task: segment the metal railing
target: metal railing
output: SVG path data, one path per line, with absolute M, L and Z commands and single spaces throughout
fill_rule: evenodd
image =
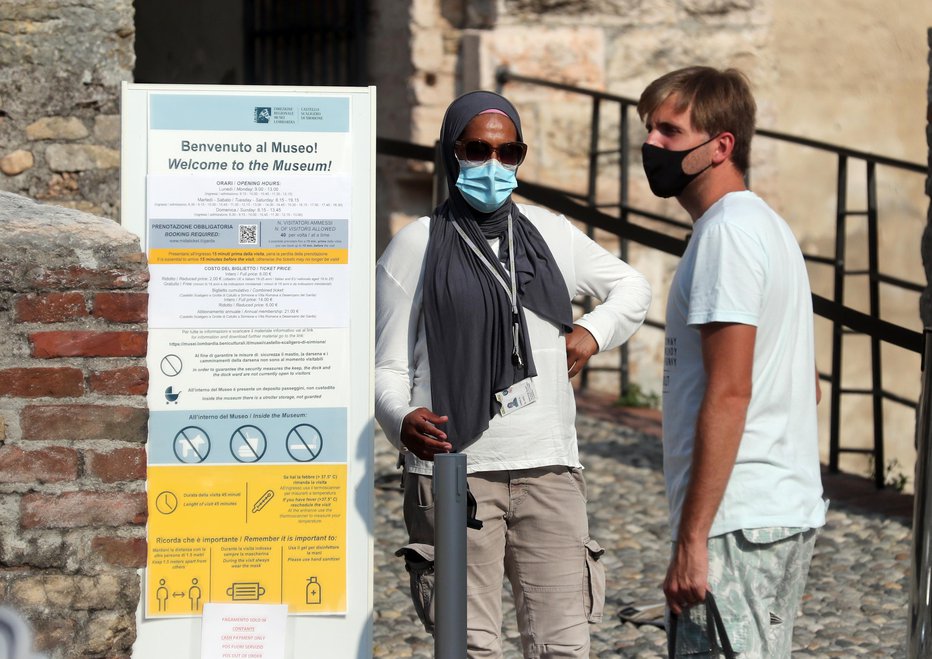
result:
M 830 407 L 829 470 L 837 473 L 841 453 L 868 453 L 873 456 L 874 480 L 877 487 L 884 487 L 884 466 L 883 401 L 887 400 L 915 409 L 916 403 L 883 388 L 881 346 L 892 345 L 921 355 L 923 334 L 881 319 L 880 284 L 918 293 L 924 286 L 882 273 L 879 266 L 878 219 L 876 168 L 880 166 L 927 175 L 927 168 L 917 164 L 764 129 L 757 129 L 757 136 L 819 150 L 836 155 L 838 163 L 836 195 L 835 254 L 831 257 L 803 253 L 808 262 L 833 268 L 833 294 L 831 299 L 813 293 L 813 312 L 832 323 L 832 370 L 818 376 L 831 384 Z M 676 218 L 633 206 L 629 202 L 629 156 L 631 148 L 629 133 L 633 112 L 636 119 L 636 99 L 515 74 L 504 68 L 496 72 L 499 92 L 508 84 L 526 84 L 582 95 L 592 101 L 586 192 L 564 190 L 521 180 L 519 189 L 521 196 L 585 224 L 590 235 L 597 228 L 619 237 L 621 259 L 627 260 L 630 242 L 676 256 L 682 255 L 691 225 Z M 868 449 L 842 446 L 840 442 L 841 395 L 871 396 L 874 434 L 873 448 Z M 843 337 L 852 334 L 867 335 L 871 345 L 871 388 L 844 387 L 842 383 Z M 867 219 L 868 250 L 868 268 L 863 270 L 850 269 L 846 263 L 846 244 L 847 218 L 861 215 Z M 851 210 L 847 207 L 848 164 L 852 159 L 866 163 L 867 209 Z M 435 148 L 380 138 L 377 142 L 377 153 L 427 161 L 435 159 Z M 597 193 L 600 165 L 606 157 L 616 158 L 618 165 L 618 202 L 600 203 Z M 869 314 L 845 305 L 845 282 L 851 276 L 867 277 L 869 288 Z M 611 149 L 601 149 L 603 105 L 614 104 L 618 111 L 618 139 Z M 587 370 L 618 371 L 620 393 L 628 388 L 627 350 L 622 349 L 618 367 L 587 367 Z M 639 224 L 634 220 L 646 220 L 663 227 L 661 231 Z M 645 326 L 663 330 L 663 323 L 648 320 Z M 580 385 L 585 388 L 589 378 L 584 372 Z
M 919 294 L 925 286 L 881 272 L 879 258 L 877 184 L 877 166 L 926 175 L 929 168 L 918 164 L 765 129 L 757 129 L 757 136 L 833 154 L 837 158 L 835 236 L 833 258 L 803 253 L 807 262 L 833 268 L 833 299 L 813 294 L 814 312 L 832 322 L 832 360 L 830 373 L 820 373 L 820 379 L 831 382 L 830 407 L 829 471 L 839 471 L 839 458 L 842 453 L 867 453 L 873 456 L 874 480 L 878 487 L 884 487 L 884 443 L 883 402 L 887 400 L 915 409 L 916 402 L 884 389 L 881 353 L 882 344 L 894 345 L 916 353 L 922 350 L 922 333 L 881 320 L 881 284 Z M 661 246 L 659 236 L 667 235 L 640 226 L 654 235 L 649 237 L 634 229 L 633 218 L 644 218 L 686 234 L 692 226 L 674 218 L 631 206 L 629 200 L 630 121 L 636 117 L 636 99 L 515 74 L 504 68 L 496 72 L 499 92 L 506 84 L 518 83 L 568 92 L 590 98 L 592 105 L 586 193 L 561 191 L 569 199 L 583 199 L 589 209 L 616 209 L 617 215 L 597 224 L 576 213 L 563 213 L 618 235 L 620 242 L 620 258 L 626 259 L 629 242 L 634 241 L 678 256 L 685 245 L 685 236 L 675 245 Z M 870 396 L 873 425 L 873 447 L 868 449 L 841 445 L 840 441 L 841 399 L 843 395 Z M 870 339 L 871 386 L 867 388 L 845 387 L 842 380 L 844 337 L 852 334 L 866 335 Z M 846 262 L 847 220 L 855 215 L 866 218 L 868 268 L 852 270 Z M 607 156 L 618 157 L 618 203 L 599 203 L 596 192 L 600 165 Z M 850 161 L 865 162 L 866 208 L 851 210 L 847 201 Z M 867 277 L 869 313 L 865 314 L 845 305 L 845 285 L 848 277 Z M 618 138 L 613 148 L 601 150 L 603 105 L 611 104 L 618 108 Z M 549 205 L 536 191 L 522 181 L 521 194 L 531 200 Z M 619 373 L 622 392 L 627 386 L 627 353 L 622 351 Z M 655 321 L 648 326 L 663 327 Z

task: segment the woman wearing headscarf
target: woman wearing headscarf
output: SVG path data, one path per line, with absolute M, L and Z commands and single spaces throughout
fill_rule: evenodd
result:
M 433 455 L 457 450 L 467 455 L 467 484 L 476 501 L 480 529 L 467 529 L 467 642 L 469 658 L 501 657 L 502 579 L 506 574 L 512 585 L 524 653 L 528 657 L 589 657 L 589 623 L 600 621 L 604 599 L 604 571 L 599 561 L 603 549 L 589 536 L 585 485 L 576 441 L 574 396 L 570 381 L 594 353 L 620 346 L 643 322 L 651 296 L 646 278 L 593 242 L 561 215 L 512 201 L 517 169 L 526 154 L 519 116 L 509 100 L 484 90 L 460 96 L 447 108 L 440 135 L 449 192 L 448 200 L 398 233 L 377 263 L 376 415 L 387 437 L 404 455 L 404 514 L 410 542 L 397 553 L 406 559 L 415 607 L 428 632 L 433 632 L 433 507 L 431 480 Z M 570 300 L 583 293 L 603 302 L 574 322 Z

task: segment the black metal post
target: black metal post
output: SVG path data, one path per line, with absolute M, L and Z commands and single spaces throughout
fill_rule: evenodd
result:
M 841 396 L 843 327 L 840 321 L 834 320 L 832 326 L 832 375 L 830 403 L 829 471 L 836 474 L 839 470 L 840 400 Z M 834 288 L 833 301 L 840 305 L 844 304 L 846 234 L 845 230 L 847 209 L 847 156 L 839 154 L 838 160 L 836 225 L 834 271 Z
M 908 659 L 925 659 L 932 656 L 932 610 L 930 606 L 932 595 L 932 526 L 929 519 L 932 514 L 932 490 L 928 481 L 932 468 L 932 422 L 930 416 L 932 401 L 932 366 L 929 361 L 932 356 L 932 328 L 925 328 L 922 376 L 922 386 L 918 409 L 916 441 L 917 452 L 912 533 L 912 544 L 908 646 Z
M 600 121 L 600 99 L 593 98 L 590 135 L 587 194 L 587 204 L 592 208 L 596 208 L 597 200 L 598 156 Z M 588 367 L 584 367 L 580 375 L 580 390 L 585 390 L 588 385 Z M 584 313 L 588 313 L 592 307 L 591 298 L 587 296 L 583 302 Z M 586 230 L 587 236 L 594 239 L 594 230 L 591 225 L 587 225 Z
M 619 185 L 619 218 L 623 227 L 629 220 L 628 212 L 629 188 L 629 106 L 623 102 L 620 106 Z M 626 341 L 620 348 L 620 364 L 619 391 L 623 397 L 628 391 L 630 378 L 629 369 L 629 356 L 628 345 Z M 628 241 L 624 236 L 619 236 L 619 257 L 623 262 L 628 262 Z
M 875 163 L 868 161 L 866 165 L 867 185 L 868 257 L 870 314 L 874 318 L 881 318 L 879 283 L 878 213 L 876 195 L 876 168 Z M 884 472 L 885 468 L 883 410 L 883 387 L 881 361 L 881 339 L 874 333 L 871 337 L 872 388 L 872 403 L 874 438 L 874 478 L 876 487 L 883 488 L 885 484 Z

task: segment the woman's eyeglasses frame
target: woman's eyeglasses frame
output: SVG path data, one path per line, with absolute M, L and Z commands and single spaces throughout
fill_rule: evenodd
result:
M 522 164 L 527 152 L 527 144 L 517 141 L 503 143 L 495 146 L 484 140 L 478 139 L 470 139 L 468 140 L 457 140 L 454 144 L 454 154 L 461 160 L 473 163 L 484 163 L 491 159 L 493 154 L 497 154 L 497 159 L 505 166 L 516 167 Z

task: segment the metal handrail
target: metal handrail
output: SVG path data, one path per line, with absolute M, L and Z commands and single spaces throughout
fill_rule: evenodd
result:
M 820 374 L 820 379 L 831 382 L 830 409 L 829 471 L 838 472 L 840 453 L 863 453 L 864 449 L 845 447 L 840 445 L 841 395 L 851 393 L 871 396 L 874 437 L 874 479 L 878 487 L 884 487 L 884 451 L 883 402 L 889 401 L 915 408 L 915 403 L 883 389 L 881 346 L 885 342 L 917 353 L 922 351 L 922 338 L 920 333 L 880 320 L 880 284 L 915 292 L 925 290 L 923 285 L 879 272 L 878 217 L 876 171 L 878 165 L 926 175 L 929 168 L 919 164 L 825 142 L 766 129 L 756 129 L 756 135 L 835 154 L 838 159 L 836 229 L 835 253 L 833 258 L 803 254 L 808 262 L 832 267 L 834 272 L 834 291 L 831 300 L 813 294 L 814 313 L 832 321 L 832 366 L 830 374 Z M 571 196 L 585 200 L 591 208 L 618 208 L 619 217 L 612 217 L 609 226 L 593 225 L 619 235 L 623 254 L 630 240 L 671 253 L 678 253 L 679 246 L 669 245 L 665 248 L 644 240 L 646 229 L 631 223 L 629 218 L 640 217 L 686 230 L 691 226 L 669 217 L 632 207 L 628 203 L 628 115 L 637 104 L 636 99 L 605 92 L 517 74 L 501 67 L 496 73 L 498 91 L 509 82 L 528 84 L 582 95 L 590 98 L 593 105 L 589 153 L 588 194 Z M 840 387 L 844 336 L 853 333 L 867 334 L 870 340 L 871 376 L 871 389 L 855 391 Z M 867 222 L 869 266 L 867 270 L 850 271 L 845 268 L 846 222 L 850 216 L 863 216 Z M 619 204 L 599 204 L 594 195 L 600 156 L 617 153 L 619 157 Z M 620 104 L 620 124 L 617 151 L 599 149 L 598 121 L 603 101 Z M 850 211 L 847 206 L 848 161 L 852 159 L 866 162 L 867 209 Z M 844 305 L 846 277 L 867 275 L 870 313 L 864 314 Z M 623 346 L 619 369 L 622 392 L 627 388 L 627 353 Z M 522 183 L 521 194 L 529 199 L 551 205 L 534 196 L 533 186 Z M 580 214 L 551 206 L 570 216 L 588 223 Z
M 807 262 L 834 267 L 835 286 L 833 300 L 813 293 L 813 313 L 833 323 L 833 355 L 831 372 L 819 374 L 820 379 L 831 383 L 829 470 L 837 471 L 840 452 L 863 453 L 864 449 L 840 447 L 840 396 L 844 394 L 871 395 L 874 420 L 874 447 L 868 450 L 874 457 L 874 478 L 878 488 L 884 485 L 882 402 L 886 400 L 915 409 L 916 403 L 884 389 L 881 376 L 880 346 L 886 343 L 921 355 L 923 347 L 923 334 L 880 318 L 879 284 L 883 284 L 914 292 L 925 290 L 923 285 L 879 272 L 875 165 L 889 166 L 916 173 L 929 173 L 922 165 L 811 139 L 758 128 L 757 135 L 834 153 L 839 158 L 836 248 L 833 258 L 804 253 Z M 692 225 L 674 218 L 633 206 L 628 201 L 628 113 L 638 102 L 627 97 L 516 74 L 502 68 L 496 73 L 500 89 L 507 82 L 525 83 L 590 96 L 594 103 L 606 101 L 621 103 L 619 146 L 617 150 L 603 151 L 598 148 L 600 110 L 593 109 L 587 190 L 583 193 L 559 189 L 519 179 L 519 189 L 522 197 L 582 222 L 591 229 L 600 229 L 619 237 L 623 260 L 629 241 L 676 256 L 680 256 L 685 248 L 685 235 Z M 870 389 L 858 390 L 840 387 L 842 336 L 853 333 L 868 335 L 871 341 L 872 383 Z M 867 270 L 845 270 L 845 219 L 852 215 L 863 215 L 868 219 L 869 265 Z M 600 156 L 617 152 L 619 156 L 619 203 L 599 204 L 594 195 Z M 868 164 L 868 210 L 850 211 L 845 207 L 848 159 L 865 160 Z M 435 148 L 384 138 L 377 138 L 377 153 L 425 161 L 435 160 Z M 870 287 L 870 313 L 865 313 L 844 304 L 844 283 L 847 276 L 867 276 Z M 621 393 L 627 389 L 627 355 L 623 349 L 619 367 L 593 367 L 593 371 L 613 370 L 619 372 Z M 632 222 L 632 218 L 642 218 L 681 230 L 682 238 Z M 649 320 L 644 326 L 662 329 L 663 323 Z M 609 215 L 601 209 L 616 209 L 619 215 Z

